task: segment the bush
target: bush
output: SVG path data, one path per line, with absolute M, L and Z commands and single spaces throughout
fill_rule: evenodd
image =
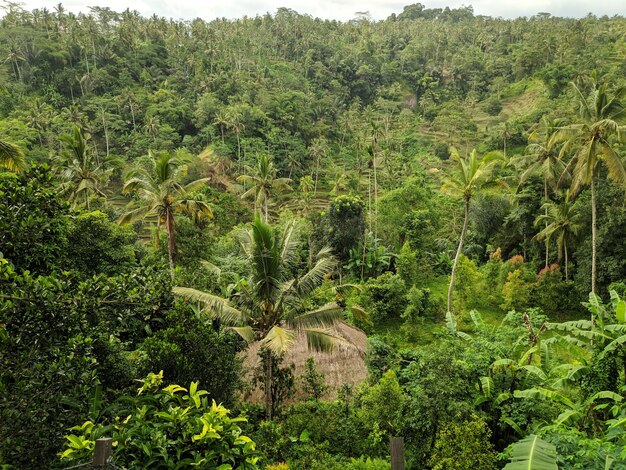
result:
M 197 318 L 188 312 L 173 312 L 168 319 L 169 327 L 157 332 L 142 343 L 141 348 L 146 353 L 147 365 L 150 370 L 160 370 L 175 383 L 188 383 L 194 381 L 209 392 L 209 396 L 218 402 L 233 404 L 241 383 L 242 359 L 237 356 L 242 344 L 239 338 L 230 333 L 219 333 L 207 322 Z
M 473 261 L 472 261 L 464 255 L 460 255 L 456 276 L 455 288 L 454 290 L 457 304 L 462 308 L 480 305 L 483 301 L 483 295 L 480 286 L 482 282 L 482 275 Z
M 537 276 L 535 285 L 532 294 L 533 298 L 533 302 L 540 306 L 547 315 L 552 318 L 561 314 L 568 314 L 576 311 L 580 304 L 581 299 L 577 297 L 573 281 L 564 281 L 560 268 L 556 263 L 550 266 L 542 269 Z
M 377 381 L 389 370 L 393 369 L 397 366 L 398 356 L 395 350 L 390 346 L 380 339 L 374 336 L 369 338 L 367 352 L 365 360 L 369 373 L 370 379 Z
M 483 111 L 491 116 L 497 116 L 502 110 L 502 104 L 499 98 L 495 95 L 490 97 L 482 103 L 481 108 Z
M 484 422 L 478 416 L 474 415 L 471 420 L 460 423 L 451 423 L 446 425 L 437 434 L 433 452 L 430 462 L 433 470 L 491 470 L 497 467 L 497 455 L 490 441 L 491 432 Z
M 158 374 L 150 374 L 144 379 L 136 397 L 128 401 L 129 405 L 125 411 L 109 425 L 98 424 L 88 421 L 71 429 L 80 433 L 67 436 L 68 444 L 61 457 L 71 463 L 91 458 L 96 439 L 106 436 L 113 438 L 113 459 L 117 465 L 132 470 L 147 468 L 173 469 L 188 465 L 203 469 L 230 468 L 249 470 L 258 469 L 259 458 L 255 449 L 256 445 L 251 439 L 243 435 L 238 423 L 245 422 L 245 418 L 229 418 L 229 410 L 207 399 L 208 391 L 198 389 L 198 383 L 193 381 L 188 389 L 173 384 L 160 390 L 163 376 L 162 371 Z
M 325 375 L 317 370 L 313 356 L 306 359 L 305 370 L 301 378 L 302 386 L 304 392 L 310 399 L 319 400 L 324 395 L 328 388 L 325 382 Z
M 408 304 L 402 316 L 407 322 L 415 322 L 423 318 L 427 315 L 431 317 L 436 316 L 436 312 L 434 312 L 431 304 L 430 295 L 431 293 L 429 288 L 421 289 L 415 286 L 414 286 L 408 291 L 407 298 Z
M 502 289 L 503 301 L 501 308 L 505 310 L 511 310 L 522 311 L 529 306 L 531 300 L 533 285 L 525 279 L 525 275 L 522 269 L 518 269 L 509 273 L 506 281 Z
M 406 285 L 400 276 L 387 272 L 374 279 L 370 279 L 365 285 L 364 300 L 362 303 L 370 315 L 370 320 L 375 324 L 383 322 L 389 319 L 399 319 L 404 311 L 406 304 Z
M 81 214 L 73 219 L 73 225 L 68 235 L 68 243 L 72 247 L 69 251 L 70 263 L 73 268 L 88 276 L 92 276 L 101 273 L 111 276 L 127 271 L 135 266 L 135 244 L 137 237 L 130 226 L 122 226 L 110 221 L 107 215 L 99 211 L 95 211 Z

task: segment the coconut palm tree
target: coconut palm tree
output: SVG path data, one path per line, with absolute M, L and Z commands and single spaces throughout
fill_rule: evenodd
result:
M 91 196 L 105 197 L 103 190 L 107 183 L 111 174 L 121 163 L 120 159 L 113 157 L 98 158 L 97 154 L 88 150 L 87 144 L 88 134 L 86 138 L 76 125 L 71 134 L 62 134 L 59 138 L 65 149 L 62 155 L 58 160 L 59 174 L 61 181 L 61 192 L 66 195 L 73 206 L 78 206 L 84 202 L 85 207 L 89 210 Z
M 320 251 L 312 268 L 303 275 L 293 277 L 292 267 L 297 258 L 298 241 L 293 221 L 282 232 L 263 222 L 257 213 L 254 223 L 241 239 L 241 244 L 249 262 L 249 272 L 246 280 L 239 283 L 239 291 L 231 300 L 189 288 L 175 287 L 173 292 L 188 299 L 202 303 L 206 314 L 230 327 L 248 342 L 260 341 L 262 350 L 268 355 L 265 365 L 265 401 L 267 418 L 271 420 L 273 407 L 271 391 L 273 378 L 272 361 L 268 354 L 282 354 L 294 343 L 298 332 L 305 332 L 309 349 L 319 351 L 331 351 L 335 345 L 343 341 L 328 330 L 343 318 L 342 309 L 337 303 L 332 302 L 313 310 L 306 310 L 305 298 L 320 285 L 323 279 L 333 268 L 336 262 L 327 248 Z
M 0 168 L 3 168 L 13 172 L 19 173 L 24 169 L 25 165 L 24 155 L 21 149 L 17 146 L 9 142 L 0 140 Z
M 186 174 L 188 157 L 180 151 L 173 154 L 160 152 L 155 154 L 149 153 L 148 166 L 135 168 L 126 175 L 126 181 L 122 191 L 127 194 L 136 194 L 138 199 L 130 203 L 128 211 L 118 221 L 122 224 L 142 219 L 151 215 L 157 217 L 157 222 L 159 229 L 163 224 L 168 237 L 168 254 L 170 270 L 173 279 L 176 248 L 174 228 L 176 213 L 184 213 L 192 217 L 213 216 L 211 209 L 206 202 L 198 198 L 190 197 L 192 192 L 207 182 L 208 178 L 199 179 L 186 184 L 181 183 Z
M 563 174 L 565 168 L 565 164 L 560 158 L 556 143 L 553 138 L 554 133 L 564 124 L 559 120 L 552 120 L 544 116 L 540 124 L 531 133 L 529 137 L 529 144 L 526 149 L 526 154 L 515 158 L 513 163 L 520 166 L 525 169 L 520 176 L 520 186 L 531 176 L 538 175 L 542 177 L 544 185 L 544 205 L 550 201 L 549 197 L 548 188 L 556 189 L 558 180 Z M 546 237 L 545 267 L 549 266 L 549 239 Z
M 490 152 L 481 158 L 474 148 L 469 156 L 461 157 L 456 150 L 452 148 L 451 156 L 455 163 L 451 173 L 445 178 L 442 191 L 454 196 L 462 196 L 464 203 L 464 221 L 456 254 L 453 264 L 448 291 L 447 311 L 451 313 L 452 296 L 457 266 L 462 251 L 469 220 L 469 211 L 472 198 L 477 194 L 493 186 L 492 171 L 494 167 L 501 159 L 501 154 L 497 152 Z
M 245 184 L 250 184 L 250 188 L 242 194 L 241 198 L 255 197 L 255 209 L 262 212 L 264 221 L 268 222 L 268 210 L 269 202 L 272 192 L 287 190 L 291 190 L 289 184 L 292 180 L 288 178 L 277 178 L 277 171 L 273 163 L 272 157 L 268 155 L 260 155 L 257 159 L 256 165 L 253 167 L 246 165 L 245 168 L 246 174 L 239 176 L 236 180 Z
M 540 240 L 545 239 L 547 244 L 551 239 L 556 239 L 558 255 L 558 260 L 564 259 L 565 265 L 565 276 L 568 280 L 568 249 L 572 244 L 581 227 L 580 216 L 577 205 L 570 202 L 568 197 L 561 203 L 547 202 L 543 206 L 545 213 L 537 217 L 535 221 L 535 225 L 545 224 L 545 228 L 534 237 Z
M 566 141 L 562 151 L 563 155 L 571 149 L 575 150 L 573 156 L 566 166 L 567 173 L 571 175 L 570 196 L 575 196 L 583 186 L 589 185 L 591 189 L 592 229 L 592 256 L 591 291 L 595 293 L 596 283 L 597 212 L 596 190 L 595 189 L 599 163 L 602 162 L 608 171 L 609 178 L 620 184 L 626 184 L 626 167 L 612 146 L 612 140 L 621 141 L 621 124 L 626 118 L 626 108 L 622 100 L 626 94 L 626 87 L 620 88 L 613 93 L 609 92 L 606 84 L 594 86 L 593 90 L 586 96 L 577 85 L 572 84 L 578 100 L 579 114 L 578 122 L 559 129 L 555 135 L 555 140 Z

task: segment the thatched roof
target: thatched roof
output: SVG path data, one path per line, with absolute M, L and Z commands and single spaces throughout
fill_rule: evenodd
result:
M 335 399 L 343 384 L 357 385 L 366 379 L 368 374 L 364 359 L 367 348 L 367 335 L 359 329 L 345 323 L 341 322 L 329 330 L 331 333 L 346 340 L 346 345 L 341 344 L 336 346 L 332 352 L 328 353 L 309 351 L 305 334 L 301 332 L 294 343 L 286 353 L 282 368 L 294 363 L 295 367 L 294 377 L 296 381 L 294 401 L 302 398 L 301 385 L 299 379 L 303 374 L 306 361 L 309 356 L 314 358 L 317 370 L 325 375 L 325 382 L 329 389 L 324 398 L 329 399 Z M 261 344 L 257 342 L 250 345 L 244 353 L 244 365 L 248 371 L 248 377 L 252 376 L 252 369 L 258 367 L 260 360 L 258 354 Z M 250 402 L 263 403 L 263 395 L 261 389 L 257 388 L 244 398 Z

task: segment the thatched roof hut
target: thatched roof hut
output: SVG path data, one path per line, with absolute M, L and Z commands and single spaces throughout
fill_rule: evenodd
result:
M 367 348 L 367 336 L 363 331 L 340 321 L 330 331 L 333 335 L 346 339 L 346 344 L 338 344 L 331 353 L 325 353 L 309 351 L 305 334 L 301 332 L 294 343 L 286 353 L 282 367 L 294 364 L 295 368 L 294 376 L 296 380 L 295 401 L 302 397 L 301 388 L 298 379 L 303 374 L 306 361 L 309 356 L 314 358 L 317 370 L 325 375 L 325 382 L 329 389 L 323 398 L 328 399 L 335 399 L 343 384 L 357 385 L 366 379 L 368 374 L 364 359 Z M 248 372 L 249 378 L 253 375 L 251 370 L 259 366 L 260 360 L 258 354 L 260 347 L 260 341 L 250 345 L 244 353 L 244 365 Z M 263 403 L 263 393 L 258 387 L 246 396 L 246 400 L 257 403 Z

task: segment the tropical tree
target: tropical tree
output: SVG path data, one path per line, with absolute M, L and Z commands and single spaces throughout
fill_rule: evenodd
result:
M 534 237 L 538 240 L 545 239 L 547 246 L 552 238 L 556 239 L 558 255 L 558 260 L 564 259 L 565 265 L 565 278 L 568 279 L 568 247 L 572 245 L 575 238 L 581 229 L 580 216 L 578 209 L 578 205 L 570 202 L 567 196 L 562 203 L 546 202 L 543 206 L 545 213 L 537 217 L 535 221 L 535 225 L 545 224 L 545 228 Z
M 25 165 L 24 155 L 21 149 L 12 143 L 0 140 L 0 168 L 3 168 L 13 172 L 19 173 L 24 169 Z
M 194 218 L 205 216 L 212 217 L 211 207 L 201 199 L 191 197 L 192 192 L 207 182 L 208 178 L 199 179 L 186 184 L 181 183 L 187 172 L 187 162 L 189 158 L 181 150 L 174 154 L 166 153 L 149 153 L 147 166 L 134 168 L 126 176 L 126 181 L 123 188 L 124 193 L 137 195 L 138 199 L 130 203 L 128 211 L 118 221 L 122 224 L 152 216 L 157 216 L 157 224 L 159 228 L 164 225 L 168 238 L 168 255 L 171 274 L 173 278 L 176 248 L 174 226 L 176 213 L 184 213 Z
M 268 155 L 260 155 L 257 159 L 256 165 L 253 167 L 246 165 L 245 168 L 246 174 L 239 176 L 236 180 L 251 186 L 248 190 L 243 193 L 241 197 L 246 198 L 254 195 L 255 201 L 255 210 L 261 211 L 264 221 L 268 222 L 268 212 L 269 200 L 273 191 L 291 190 L 289 184 L 292 180 L 288 178 L 277 178 L 277 171 L 274 165 L 272 157 Z
M 84 136 L 79 127 L 75 126 L 71 134 L 63 134 L 59 137 L 65 149 L 59 160 L 59 175 L 62 181 L 61 186 L 61 192 L 67 196 L 73 206 L 77 206 L 84 202 L 85 207 L 89 210 L 91 196 L 105 197 L 103 190 L 107 183 L 112 172 L 121 163 L 119 159 L 109 156 L 101 159 L 93 152 L 89 151 L 87 144 L 88 135 Z
M 492 172 L 494 167 L 500 160 L 501 156 L 499 152 L 490 152 L 481 158 L 475 149 L 467 157 L 461 157 L 456 149 L 452 149 L 451 155 L 456 163 L 451 172 L 445 179 L 441 190 L 453 196 L 462 196 L 464 204 L 464 221 L 460 236 L 459 243 L 453 264 L 448 291 L 447 311 L 451 312 L 452 295 L 458 262 L 462 251 L 468 225 L 470 204 L 475 195 L 493 186 Z
M 554 134 L 563 123 L 558 120 L 552 120 L 544 116 L 541 122 L 531 133 L 529 137 L 529 144 L 524 155 L 515 158 L 513 164 L 519 164 L 524 170 L 520 176 L 520 185 L 524 183 L 531 175 L 538 175 L 542 177 L 544 185 L 544 204 L 550 202 L 548 188 L 556 189 L 558 181 L 563 174 L 565 168 L 565 164 L 560 158 L 556 143 L 553 138 Z M 546 239 L 545 267 L 549 266 L 549 240 Z M 547 217 L 547 205 L 545 214 Z
M 592 246 L 591 289 L 595 294 L 596 284 L 597 222 L 596 181 L 598 174 L 598 165 L 602 161 L 608 172 L 609 178 L 620 184 L 626 184 L 626 167 L 612 145 L 612 140 L 621 141 L 621 130 L 620 123 L 626 119 L 626 108 L 622 100 L 626 93 L 626 87 L 621 87 L 613 93 L 609 92 L 606 84 L 600 85 L 595 84 L 593 90 L 586 96 L 578 86 L 572 84 L 578 100 L 579 116 L 579 122 L 561 128 L 555 135 L 555 140 L 562 140 L 566 142 L 562 150 L 562 154 L 571 149 L 575 149 L 574 155 L 568 163 L 566 169 L 572 177 L 570 188 L 570 196 L 575 196 L 583 186 L 587 185 L 591 186 Z
M 206 314 L 229 326 L 248 342 L 260 341 L 261 349 L 267 354 L 282 354 L 294 343 L 298 332 L 305 332 L 309 349 L 319 351 L 331 351 L 336 344 L 343 341 L 328 329 L 343 319 L 342 307 L 333 301 L 313 310 L 307 310 L 304 300 L 322 281 L 337 263 L 326 247 L 317 254 L 315 263 L 311 269 L 302 275 L 293 276 L 292 268 L 297 256 L 298 239 L 293 221 L 282 231 L 263 222 L 258 215 L 249 230 L 242 236 L 241 245 L 249 261 L 249 271 L 247 279 L 239 284 L 239 291 L 231 300 L 189 288 L 176 287 L 173 292 L 188 299 L 202 303 Z M 273 406 L 271 393 L 273 377 L 272 360 L 266 360 L 265 365 L 265 403 L 268 420 L 272 417 Z

